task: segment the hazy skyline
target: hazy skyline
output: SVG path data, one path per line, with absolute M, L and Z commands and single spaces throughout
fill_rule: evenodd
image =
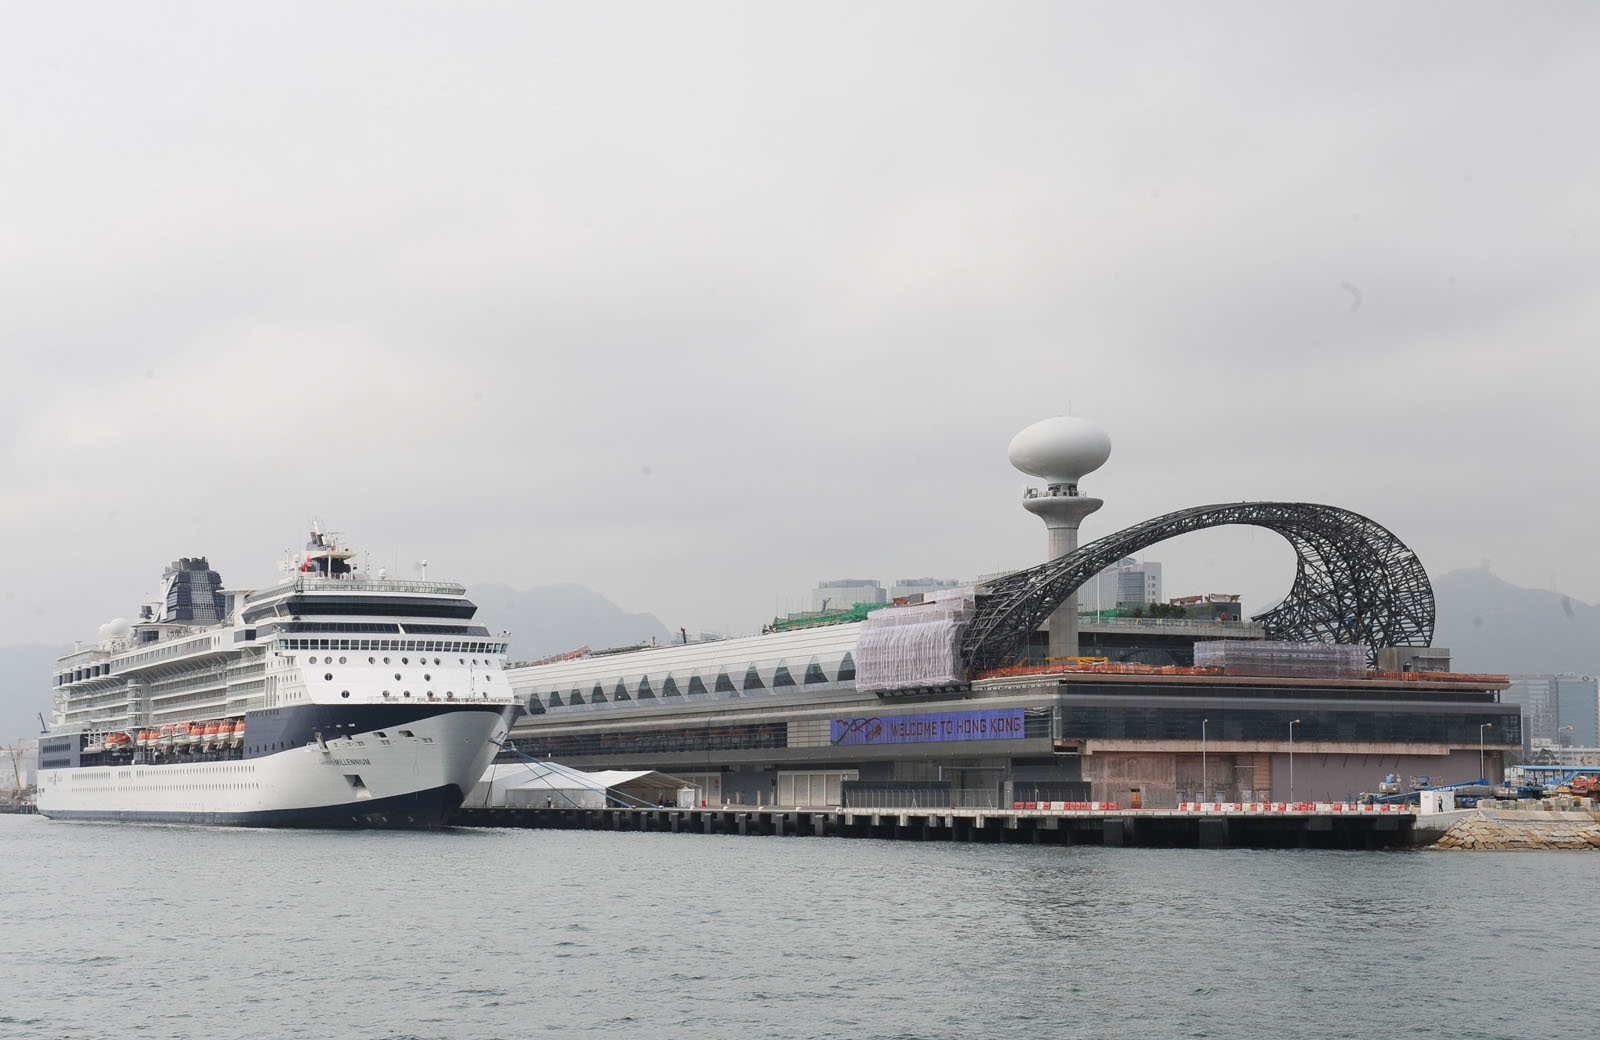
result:
M 1037 563 L 1046 543 L 1004 450 L 1023 425 L 1070 409 L 1110 431 L 1111 461 L 1083 484 L 1107 506 L 1084 523 L 1085 541 L 1174 508 L 1243 498 L 1324 501 L 1369 515 L 1412 546 L 1432 575 L 1488 560 L 1508 581 L 1600 601 L 1600 562 L 1591 550 L 1600 259 L 1600 18 L 1588 4 L 1228 4 L 412 5 L 362 4 L 14 6 L 0 41 L 0 311 L 5 643 L 89 640 L 103 620 L 132 613 L 171 558 L 205 554 L 233 588 L 268 584 L 313 517 L 400 572 L 522 588 L 574 581 L 675 628 L 748 632 L 824 578 L 969 577 Z M 1254 609 L 1287 591 L 1293 553 L 1269 532 L 1226 529 L 1155 546 L 1167 594 L 1238 591 Z

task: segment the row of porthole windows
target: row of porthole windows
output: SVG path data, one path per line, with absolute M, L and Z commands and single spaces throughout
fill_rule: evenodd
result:
M 150 785 L 144 790 L 197 790 L 201 789 L 212 790 L 224 788 L 256 789 L 260 787 L 259 783 L 240 784 L 158 784 Z
M 445 693 L 443 700 L 454 701 L 465 698 L 458 698 L 452 689 Z M 435 701 L 440 699 L 433 690 L 427 690 L 425 694 L 426 700 Z M 383 690 L 382 695 L 385 700 L 393 699 L 393 693 L 389 690 Z M 409 699 L 414 695 L 408 690 L 403 690 L 400 696 L 404 699 Z M 348 698 L 351 694 L 347 691 L 341 691 L 341 697 Z M 487 694 L 482 695 L 487 699 Z
M 698 673 L 692 674 L 683 688 L 671 674 L 661 681 L 660 699 L 709 695 L 713 692 L 727 697 L 763 692 L 768 688 L 754 662 L 748 667 L 741 682 L 737 686 L 727 670 L 720 671 L 710 688 Z M 551 707 L 597 703 L 658 700 L 658 695 L 648 676 L 642 676 L 631 691 L 624 680 L 618 678 L 608 695 L 605 683 L 596 682 L 587 695 L 579 688 L 567 691 L 553 690 L 548 692 L 546 703 Z M 852 654 L 847 652 L 840 663 L 835 679 L 830 680 L 817 658 L 813 657 L 802 674 L 802 680 L 797 683 L 785 662 L 780 662 L 774 671 L 771 687 L 774 691 L 801 686 L 854 682 L 856 673 Z
M 321 659 L 321 662 L 330 665 L 335 663 L 331 656 Z M 316 656 L 312 656 L 307 659 L 310 664 L 318 664 L 320 659 Z M 348 663 L 347 657 L 341 655 L 336 662 L 341 665 Z M 402 657 L 399 662 L 404 666 L 411 664 L 409 657 Z M 432 661 L 433 665 L 438 666 L 442 663 L 440 658 L 434 657 Z M 427 658 L 419 657 L 418 665 L 427 665 Z M 391 657 L 384 657 L 381 661 L 386 665 L 391 664 Z M 369 664 L 377 664 L 376 657 L 369 656 L 368 660 Z M 460 658 L 459 664 L 464 665 L 468 664 L 468 659 Z M 473 666 L 479 666 L 479 661 L 475 658 L 470 661 Z M 490 661 L 484 660 L 484 666 L 490 665 Z
M 444 699 L 448 701 L 453 701 L 457 699 L 453 690 L 446 691 Z M 434 690 L 428 690 L 425 695 L 427 700 L 433 701 L 438 699 Z M 340 697 L 347 700 L 351 695 L 350 690 L 341 690 Z M 381 695 L 387 700 L 393 697 L 392 691 L 384 690 Z M 410 690 L 402 690 L 402 698 L 408 699 L 413 696 Z M 326 677 L 331 680 L 332 675 Z M 397 675 L 397 680 L 401 677 Z
M 334 681 L 334 676 L 332 672 L 327 672 L 324 677 L 325 681 L 330 682 Z M 432 677 L 431 673 L 424 673 L 422 677 L 425 682 L 431 682 Z M 402 673 L 394 673 L 394 677 L 396 681 L 401 681 L 403 677 Z M 492 676 L 486 675 L 482 677 L 486 682 L 492 681 Z M 349 697 L 349 691 L 342 691 L 342 696 Z
M 259 783 L 240 782 L 236 783 L 161 784 L 139 785 L 141 791 L 162 790 L 186 790 L 259 789 Z M 80 788 L 85 791 L 122 791 L 127 789 L 121 783 L 109 782 Z

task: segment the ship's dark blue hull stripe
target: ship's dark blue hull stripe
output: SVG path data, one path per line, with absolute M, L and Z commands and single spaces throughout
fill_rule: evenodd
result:
M 452 784 L 414 793 L 327 806 L 246 812 L 102 811 L 47 811 L 51 818 L 210 825 L 317 828 L 437 828 L 445 825 L 461 805 L 464 795 L 458 786 Z
M 359 733 L 403 728 L 409 723 L 461 711 L 480 711 L 498 714 L 514 712 L 516 708 L 508 704 L 480 701 L 422 701 L 390 704 L 308 704 L 251 711 L 247 713 L 242 755 L 245 760 L 260 758 L 314 742 L 319 731 L 325 740 L 347 737 Z

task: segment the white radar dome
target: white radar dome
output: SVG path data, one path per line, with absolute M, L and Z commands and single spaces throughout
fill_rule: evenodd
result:
M 1014 468 L 1052 484 L 1075 484 L 1085 475 L 1104 465 L 1111 452 L 1111 440 L 1103 428 L 1089 420 L 1068 416 L 1057 416 L 1034 423 L 1017 434 L 1008 446 L 1008 457 Z

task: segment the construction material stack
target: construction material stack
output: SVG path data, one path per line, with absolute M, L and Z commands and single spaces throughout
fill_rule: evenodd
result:
M 857 689 L 867 692 L 887 692 L 910 689 L 949 687 L 965 682 L 965 672 L 960 651 L 962 634 L 975 613 L 974 589 L 966 587 L 943 590 L 923 603 L 876 610 L 864 619 L 855 656 Z
M 1198 667 L 1220 667 L 1226 675 L 1321 678 L 1362 678 L 1366 676 L 1366 660 L 1364 646 L 1315 642 L 1287 642 L 1244 640 L 1215 640 L 1194 642 L 1194 664 Z

